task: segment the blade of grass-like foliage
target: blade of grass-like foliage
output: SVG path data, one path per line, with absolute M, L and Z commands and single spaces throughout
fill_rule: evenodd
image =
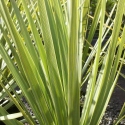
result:
M 4 60 L 9 63 L 7 63 L 7 64 L 12 72 L 18 84 L 23 91 L 26 96 L 27 97 L 28 96 L 27 100 L 28 99 L 29 103 L 31 101 L 29 100 L 34 100 L 34 97 L 30 94 L 33 94 L 28 92 L 30 95 L 27 94 L 27 92 L 29 88 L 28 86 L 27 88 L 27 84 L 23 77 L 18 73 L 18 71 L 12 62 L 8 57 L 8 56 L 1 46 L 0 47 L 0 52 L 3 57 L 5 57 Z M 33 105 L 32 109 L 35 109 L 36 112 L 37 110 L 35 101 L 32 105 Z
M 47 117 L 51 119 L 51 115 L 49 112 L 51 111 L 46 107 L 49 105 L 44 104 L 45 102 L 46 104 L 45 99 L 42 95 L 44 94 L 42 93 L 46 91 L 41 91 L 41 87 L 39 87 L 39 82 L 42 82 L 41 77 L 40 79 L 40 74 L 38 74 L 38 70 L 37 70 L 35 65 L 27 49 L 23 43 L 23 42 L 20 37 L 18 33 L 16 31 L 15 27 L 14 27 L 12 22 L 11 21 L 10 15 L 9 15 L 6 7 L 4 2 L 2 0 L 1 5 L 2 3 L 2 9 L 4 6 L 4 10 L 5 10 L 8 17 L 7 19 L 5 15 L 3 14 L 5 13 L 2 13 L 4 18 L 6 21 L 5 21 L 10 30 L 10 32 L 19 52 L 20 59 L 23 66 L 23 69 L 27 78 L 27 79 L 30 84 L 31 89 L 33 93 L 33 97 L 36 97 L 33 99 L 37 99 L 36 103 L 38 107 L 37 108 L 39 109 L 35 109 L 40 111 L 41 114 L 42 112 L 42 117 L 43 119 L 40 118 L 40 114 L 38 118 L 41 122 L 42 123 L 44 118 L 44 122 L 48 122 L 48 120 L 46 118 L 45 114 L 47 113 L 48 116 Z M 40 106 L 41 108 L 40 104 L 43 104 L 45 105 L 41 111 Z M 35 73 L 34 76 L 34 78 L 31 77 L 33 72 Z M 11 22 L 11 25 L 8 25 L 8 20 L 10 24 Z M 51 123 L 52 120 L 50 120 L 49 124 L 50 123 Z M 39 80 L 41 81 L 38 82 L 38 80 Z M 41 96 L 37 96 L 40 95 L 41 95 Z M 8 19 L 9 17 L 9 21 Z M 32 63 L 32 67 L 31 65 Z M 15 34 L 17 35 L 14 35 Z M 16 42 L 17 41 L 19 42 Z
M 37 57 L 37 55 L 34 48 L 29 35 L 24 23 L 24 22 L 20 14 L 19 10 L 15 4 L 15 1 L 12 0 L 11 2 L 13 6 L 15 13 L 19 22 L 18 21 L 21 30 L 24 41 L 25 42 L 28 49 L 29 53 L 31 53 L 32 57 L 34 60 L 35 61 L 37 61 L 37 62 L 35 62 L 37 66 L 38 62 L 36 57 Z
M 20 70 L 23 76 L 25 77 L 21 63 L 17 54 L 16 49 L 15 50 L 13 46 L 12 45 L 12 44 L 6 34 L 6 33 L 1 25 L 0 24 L 0 28 L 4 37 L 10 48 L 12 53 L 13 53 L 14 58 L 16 61 L 18 65 L 18 67 Z M 1 41 L 3 41 L 2 39 Z
M 79 68 L 78 66 L 79 70 L 79 76 L 78 74 L 79 78 L 79 81 L 81 81 L 81 76 L 82 72 L 81 74 L 82 70 L 81 71 L 82 67 L 82 58 L 83 54 L 82 56 L 83 50 L 83 49 L 85 38 L 86 33 L 85 33 L 87 29 L 88 20 L 88 16 L 90 4 L 90 0 L 84 0 L 86 1 L 81 0 L 80 2 L 80 6 L 79 10 L 80 12 L 79 27 L 79 31 L 78 38 L 79 42 L 78 46 L 79 50 L 78 54 L 79 56 Z
M 19 125 L 24 125 L 22 123 L 14 119 L 15 120 L 11 119 L 13 120 L 8 120 L 2 121 L 7 125 L 14 125 L 12 124 Z M 2 107 L 0 105 L 0 112 L 1 110 L 0 115 L 2 115 L 4 118 L 5 119 L 7 119 L 7 115 L 8 115 L 7 111 Z M 5 116 L 3 116 L 3 115 L 4 115 Z
M 104 82 L 110 79 L 109 77 L 111 72 L 110 72 L 112 68 L 111 69 L 112 65 L 115 51 L 118 35 L 120 28 L 121 19 L 122 19 L 123 10 L 119 9 L 124 6 L 125 2 L 124 4 L 122 0 L 120 0 L 118 3 L 118 5 L 116 17 L 115 21 L 114 28 L 112 36 L 112 40 L 110 44 L 110 48 L 108 52 L 108 55 L 105 57 L 104 62 L 102 65 L 102 70 L 100 70 L 104 72 L 101 72 L 99 77 L 98 80 L 100 80 L 96 83 L 98 84 L 99 81 L 100 87 L 100 88 L 96 90 L 96 93 L 98 93 L 98 94 L 95 94 L 94 102 L 96 102 L 97 99 L 97 101 L 94 114 L 93 113 L 93 117 L 91 123 L 95 124 L 98 123 L 98 125 L 103 114 L 104 108 L 103 111 L 101 107 L 104 107 L 105 103 L 103 102 L 105 102 L 107 98 L 106 97 L 110 90 L 110 86 L 112 85 L 112 81 L 110 84 L 110 82 L 106 82 L 106 83 Z M 100 116 L 100 118 L 96 116 L 100 115 L 98 114 L 102 114 Z M 103 95 L 104 93 L 103 99 L 101 95 Z M 100 95 L 98 92 L 100 91 Z M 103 67 L 105 66 L 105 68 Z M 101 75 L 101 79 L 100 77 Z M 104 71 L 103 69 L 104 68 Z M 103 89 L 104 88 L 106 89 Z
M 56 111 L 56 118 L 55 123 L 58 124 L 67 124 L 67 123 L 66 116 L 67 118 L 66 110 L 66 106 L 63 94 L 62 83 L 61 78 L 59 72 L 60 66 L 60 60 L 58 47 L 59 43 L 58 38 L 56 35 L 57 30 L 55 25 L 53 11 L 51 7 L 50 1 L 42 1 L 38 0 L 38 4 L 40 13 L 40 18 L 42 30 L 43 38 L 45 46 L 47 57 L 47 62 L 49 75 L 50 85 L 50 91 L 51 93 L 54 106 L 54 110 Z M 63 116 L 63 117 L 60 116 L 64 115 Z M 62 113 L 63 111 L 63 115 Z
M 5 87 L 2 82 L 1 85 L 3 88 L 5 93 L 6 91 L 6 94 L 8 94 L 10 98 L 10 101 L 7 105 L 4 106 L 5 109 L 9 108 L 11 106 L 13 106 L 11 105 L 14 103 L 16 105 L 19 110 L 20 111 L 21 111 L 25 118 L 28 122 L 28 123 L 32 124 L 36 124 L 35 123 L 32 119 L 29 113 L 24 105 L 20 99 L 21 97 L 22 99 L 22 94 L 20 95 L 18 95 L 17 91 L 16 93 L 12 85 L 10 84 L 9 83 L 9 82 L 4 75 L 3 78 L 4 78 L 6 83 L 8 83 Z M 11 92 L 15 93 L 12 95 L 9 93 Z M 17 99 L 14 98 L 15 96 L 16 98 Z M 12 104 L 11 101 L 12 102 L 13 102 Z
M 125 78 L 125 75 L 122 73 L 119 74 L 124 78 Z
M 69 28 L 68 32 L 69 36 L 68 53 L 68 123 L 69 125 L 72 124 L 78 124 L 79 122 L 79 116 L 80 118 L 79 113 L 80 115 L 79 106 L 79 98 L 80 94 L 79 91 L 79 87 L 80 81 L 78 81 L 78 18 L 79 20 L 78 15 L 78 9 L 79 1 L 68 1 L 69 13 L 68 11 L 69 15 Z M 73 112 L 75 113 L 72 113 Z
M 101 7 L 100 3 L 101 5 L 101 0 L 98 0 L 98 1 L 95 13 L 94 18 L 94 22 L 93 20 L 92 25 L 89 32 L 87 39 L 87 40 L 90 44 L 92 40 L 97 26 L 99 22 L 98 23 L 100 15 L 99 16 L 101 8 Z M 85 47 L 83 51 L 84 55 L 83 53 L 83 61 L 87 60 L 86 59 L 89 47 L 89 44 L 87 43 L 86 42 Z M 83 75 L 84 73 L 84 69 L 82 73 Z
M 83 75 L 86 71 L 86 70 L 89 65 L 91 61 L 95 55 L 97 47 L 97 42 L 96 42 L 93 49 L 90 53 L 89 56 L 85 62 L 85 66 L 84 64 L 82 71 L 82 77 Z M 108 19 L 106 22 L 107 23 L 103 25 L 106 26 L 107 26 L 108 29 L 106 30 L 106 27 L 105 28 L 103 31 L 103 36 L 102 41 L 104 44 L 105 40 L 105 39 L 107 35 L 111 29 L 111 27 L 112 27 L 114 23 L 113 24 L 112 22 L 108 27 L 108 25 L 109 19 L 111 20 L 111 18 L 110 17 L 111 17 L 113 13 L 115 8 L 116 8 L 116 5 L 114 5 L 114 6 L 111 13 L 109 18 Z M 107 45 L 106 43 L 104 47 L 103 45 L 102 51 L 103 53 L 106 47 L 107 49 L 107 46 L 109 42 L 107 42 Z M 110 37 L 109 40 L 110 42 Z M 94 19 L 95 19 L 95 18 L 94 17 Z M 92 29 L 93 29 L 93 28 L 92 27 Z
M 52 6 L 55 6 L 54 9 L 55 7 L 54 11 L 55 19 L 57 20 L 55 20 L 58 25 L 57 27 L 57 31 L 56 35 L 58 36 L 58 43 L 59 49 L 59 53 L 58 57 L 60 57 L 60 66 L 59 70 L 61 78 L 62 84 L 63 84 L 64 92 L 66 100 L 69 100 L 66 98 L 68 98 L 67 94 L 68 92 L 67 87 L 68 89 L 68 85 L 66 84 L 68 81 L 68 70 L 67 65 L 68 45 L 68 41 L 67 28 L 65 23 L 66 23 L 64 19 L 64 13 L 65 13 L 67 12 L 63 12 L 62 9 L 60 2 L 60 0 L 54 0 Z M 56 42 L 55 44 L 57 44 Z
M 8 120 L 17 118 L 22 117 L 22 113 L 20 112 L 21 113 L 16 113 L 4 116 L 0 116 L 0 120 Z
M 121 110 L 117 120 L 114 122 L 114 125 L 118 125 L 120 122 L 120 121 L 124 120 L 125 116 L 124 113 L 125 115 L 125 103 L 124 103 Z
M 112 19 L 111 18 L 114 13 L 114 11 L 116 8 L 117 3 L 116 5 L 115 3 L 110 13 L 111 14 L 107 16 L 110 18 L 107 19 L 106 24 L 107 26 L 111 25 L 109 24 Z M 108 30 L 109 30 L 109 29 L 108 28 Z M 105 33 L 105 35 L 106 35 L 106 34 Z
M 119 74 L 120 72 L 117 73 L 116 75 L 116 73 L 118 68 L 119 68 L 119 71 L 120 71 L 123 63 L 120 64 L 120 67 L 119 65 L 119 61 L 122 53 L 125 36 L 124 34 L 125 30 L 125 27 L 124 29 L 122 39 L 122 41 L 118 49 L 117 55 L 116 56 L 114 60 L 114 64 L 111 71 L 109 79 L 107 80 L 105 84 L 107 83 L 107 87 L 105 89 L 105 95 L 104 93 L 105 97 L 104 95 L 105 103 L 106 104 L 103 104 L 104 107 L 101 115 L 103 115 L 103 111 L 105 111 L 106 107 L 106 106 L 108 103 L 110 98 L 115 86 L 118 79 Z M 109 88 L 111 88 L 110 90 L 109 92 Z M 123 59 L 125 57 L 124 55 Z M 108 99 L 107 97 L 108 95 Z
M 88 83 L 88 88 L 87 86 L 88 90 L 86 91 L 88 91 L 86 96 L 87 100 L 86 99 L 85 104 L 83 108 L 84 108 L 82 112 L 83 112 L 82 118 L 81 119 L 81 123 L 79 124 L 89 124 L 91 117 L 91 113 L 93 113 L 93 110 L 91 108 L 93 101 L 93 96 L 96 80 L 97 74 L 99 62 L 100 55 L 101 49 L 101 44 L 103 32 L 104 19 L 105 7 L 106 1 L 103 0 L 101 3 L 102 9 L 101 8 L 101 13 L 99 13 L 103 15 L 102 17 L 101 15 L 100 27 L 99 38 L 98 42 L 98 46 L 95 59 L 93 66 L 92 71 L 90 75 L 90 77 Z M 90 117 L 89 115 L 90 113 Z
M 33 42 L 35 42 L 38 49 L 37 53 L 39 54 L 37 56 L 36 52 L 37 51 L 35 51 L 30 37 L 25 27 L 24 31 L 23 29 L 25 24 L 24 24 L 22 19 L 20 15 L 19 17 L 20 13 L 18 9 L 15 5 L 15 2 L 14 1 L 12 2 L 15 9 L 16 14 L 20 24 L 22 31 L 23 35 L 24 34 L 23 36 L 26 42 L 26 46 L 27 45 L 29 44 L 28 49 L 31 54 L 34 61 L 40 71 L 39 71 L 42 76 L 43 79 L 45 77 L 42 70 L 41 71 L 41 66 L 42 65 L 38 64 L 42 62 L 43 66 L 44 67 L 42 67 L 45 72 L 45 74 L 48 73 L 47 69 L 46 60 L 45 51 L 41 40 L 40 35 L 39 35 L 35 25 L 31 16 L 31 13 L 30 13 L 26 3 L 26 1 L 22 0 L 23 6 L 25 10 L 29 23 L 29 25 L 30 27 L 35 41 Z M 33 55 L 30 51 L 31 49 L 32 53 L 34 49 L 34 53 L 36 55 Z M 28 39 L 25 39 L 26 38 Z M 39 60 L 36 60 L 37 59 Z M 44 81 L 45 83 L 45 80 Z
M 47 85 L 47 84 L 46 80 L 48 79 L 47 76 L 48 73 L 47 68 L 46 59 L 45 50 L 44 50 L 42 42 L 38 33 L 35 25 L 31 17 L 31 15 L 26 5 L 26 2 L 24 1 L 22 1 L 24 6 L 25 11 L 27 15 L 30 25 L 31 29 L 33 33 L 34 38 L 36 42 L 36 45 L 38 49 L 37 54 L 38 52 L 38 56 L 36 55 L 32 55 L 34 54 L 30 53 L 32 56 L 34 62 L 40 76 L 43 82 L 39 82 L 39 86 L 41 86 L 42 88 L 44 82 L 44 85 L 48 94 L 45 94 L 44 92 L 44 96 L 49 96 L 49 98 L 47 97 L 49 99 L 51 99 Z M 27 30 L 26 32 L 26 27 L 24 30 L 24 25 L 26 24 L 24 24 L 18 9 L 16 6 L 16 4 L 13 0 L 12 2 L 13 6 L 15 10 L 15 12 L 19 21 L 19 24 L 22 30 L 23 34 L 27 34 L 24 36 L 24 40 L 27 41 L 26 44 L 26 46 L 29 42 L 30 43 L 28 48 L 29 52 L 31 51 L 29 50 L 33 50 L 31 49 L 33 48 L 29 46 L 34 46 L 33 45 L 30 39 L 30 35 L 29 37 Z M 42 68 L 44 69 L 41 69 L 41 63 L 40 65 L 41 61 L 43 65 Z M 36 53 L 35 51 L 34 49 L 34 53 Z M 37 61 L 34 60 L 37 59 Z
M 112 93 L 119 74 L 116 74 L 118 69 L 120 70 L 122 64 L 120 64 L 120 68 L 118 66 L 120 62 L 120 57 L 123 49 L 123 45 L 125 37 L 125 31 L 122 31 L 121 27 L 121 23 L 124 10 L 120 9 L 125 7 L 125 3 L 124 0 L 119 0 L 118 3 L 117 12 L 115 20 L 110 25 L 111 18 L 108 18 L 104 25 L 105 9 L 106 0 L 98 0 L 97 6 L 93 20 L 93 22 L 86 40 L 84 37 L 84 31 L 87 30 L 89 24 L 86 20 L 90 21 L 89 14 L 88 16 L 90 0 L 80 0 L 76 1 L 68 0 L 66 2 L 63 0 L 64 5 L 61 5 L 62 0 L 17 0 L 19 1 L 11 0 L 10 8 L 7 8 L 6 3 L 8 1 L 0 1 L 0 15 L 4 24 L 0 25 L 2 33 L 0 36 L 0 53 L 2 57 L 13 76 L 16 83 L 22 91 L 33 111 L 35 116 L 35 119 L 31 117 L 27 111 L 23 112 L 22 108 L 25 106 L 20 101 L 20 97 L 16 93 L 8 80 L 7 73 L 8 69 L 5 67 L 2 71 L 2 77 L 0 77 L 5 84 L 2 84 L 3 87 L 6 91 L 6 95 L 9 95 L 10 97 L 23 114 L 25 119 L 21 120 L 24 122 L 26 119 L 31 124 L 35 124 L 33 120 L 37 119 L 41 125 L 45 124 L 50 125 L 79 125 L 77 124 L 86 125 L 98 125 L 106 108 L 106 106 Z M 84 81 L 90 80 L 88 86 L 81 119 L 80 118 L 80 111 L 79 107 L 81 75 Z M 98 24 L 100 25 L 99 33 L 99 37 L 95 46 L 91 48 L 92 52 L 88 55 L 89 47 L 97 28 Z M 101 52 L 101 44 L 109 30 L 107 28 L 113 27 L 113 33 L 104 46 Z M 4 106 L 1 110 L 1 116 L 7 115 Z M 118 44 L 118 38 L 120 32 L 121 40 Z M 5 106 L 7 107 L 11 106 L 12 102 Z M 33 14 L 38 17 L 34 20 Z M 6 87 L 6 84 L 10 86 L 8 90 Z M 14 95 L 10 95 L 10 91 L 14 93 Z M 4 121 L 9 123 L 12 124 L 11 121 Z M 38 6 L 37 12 L 35 12 Z M 115 52 L 117 47 L 117 53 Z M 17 124 L 19 123 L 16 119 Z
M 32 119 L 30 118 L 29 117 L 22 108 L 17 101 L 10 93 L 4 86 L 2 83 L 0 83 L 3 88 L 4 90 L 5 88 L 5 90 L 10 97 L 13 101 L 15 105 L 16 105 L 20 112 L 21 112 L 20 117 L 23 115 L 30 124 L 33 125 Z

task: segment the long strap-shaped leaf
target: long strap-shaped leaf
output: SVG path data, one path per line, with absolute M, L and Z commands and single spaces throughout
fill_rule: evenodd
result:
M 60 62 L 59 51 L 59 39 L 56 35 L 57 31 L 54 17 L 54 13 L 52 8 L 51 1 L 47 0 L 38 0 L 38 4 L 40 13 L 40 18 L 42 30 L 43 38 L 45 46 L 47 57 L 47 61 L 49 76 L 48 75 L 50 82 L 50 91 L 52 98 L 54 106 L 55 114 L 55 124 L 67 124 L 67 120 L 66 119 L 67 115 L 66 108 L 66 104 L 63 92 L 62 85 L 60 69 Z
M 24 125 L 22 123 L 14 119 L 10 120 L 7 120 L 7 116 L 8 114 L 6 110 L 2 107 L 0 105 L 0 112 L 1 110 L 0 115 L 2 115 L 0 118 L 1 120 L 5 120 L 6 121 L 2 121 L 7 125 L 14 125 L 12 124 L 19 125 Z M 11 117 L 10 115 L 9 117 Z M 3 117 L 2 118 L 2 116 L 3 116 Z M 8 117 L 8 119 L 9 119 L 9 118 Z
M 80 11 L 79 27 L 79 29 L 78 42 L 79 40 L 78 44 L 79 42 L 78 47 L 79 63 L 78 70 L 79 68 L 79 76 L 78 74 L 79 78 L 79 82 L 81 80 L 82 70 L 82 66 L 83 62 L 82 57 L 83 59 L 83 48 L 85 44 L 85 37 L 87 28 L 88 20 L 88 16 L 90 4 L 90 0 L 84 0 L 86 1 L 82 0 L 80 2 L 79 12 Z
M 43 89 L 43 91 L 41 91 L 41 87 L 39 87 L 39 82 L 43 82 L 42 81 L 40 77 L 40 73 L 39 75 L 35 65 L 32 60 L 29 53 L 23 43 L 12 22 L 12 21 L 6 7 L 4 1 L 1 1 L 1 6 L 3 10 L 2 9 L 3 14 L 2 12 L 3 15 L 2 15 L 5 20 L 4 20 L 7 26 L 10 31 L 10 33 L 12 36 L 13 40 L 14 40 L 16 45 L 19 52 L 20 59 L 23 66 L 23 69 L 27 78 L 29 83 L 30 83 L 31 90 L 33 90 L 33 97 L 36 97 L 33 99 L 37 99 L 36 103 L 38 107 L 36 108 L 39 108 L 35 110 L 39 110 L 41 114 L 41 115 L 38 115 L 37 114 L 35 115 L 39 117 L 38 118 L 41 123 L 45 122 L 45 123 L 49 121 L 46 119 L 50 118 L 49 124 L 50 123 L 52 122 L 51 118 L 50 109 L 49 111 L 47 107 L 48 105 L 46 103 L 45 99 L 43 95 L 44 90 L 44 86 Z M 41 107 L 40 104 L 43 104 L 44 106 L 41 111 Z M 8 18 L 7 19 L 4 13 L 4 11 L 5 11 Z M 31 77 L 33 74 L 34 72 L 34 76 L 33 78 Z M 48 116 L 44 115 L 47 113 Z M 12 25 L 7 25 L 10 23 Z M 41 116 L 42 114 L 42 118 L 44 119 L 41 119 Z M 37 90 L 39 91 L 36 91 Z
M 68 125 L 72 125 L 72 124 L 76 125 L 79 124 L 79 113 L 80 115 L 79 106 L 79 85 L 80 81 L 78 81 L 78 22 L 79 20 L 78 15 L 79 9 L 78 11 L 79 0 L 75 1 L 69 0 L 67 4 L 68 4 L 69 12 L 69 26 L 68 33 L 69 37 L 68 50 Z
M 89 32 L 89 33 L 87 37 L 87 41 L 90 43 L 91 43 L 95 32 L 97 26 L 99 22 L 100 15 L 98 14 L 100 14 L 101 6 L 101 0 L 98 0 L 96 9 L 93 22 L 92 21 L 92 25 Z M 89 45 L 86 41 L 85 47 L 83 51 L 83 61 L 86 61 L 88 51 L 89 47 Z M 82 74 L 83 75 L 86 69 L 83 69 Z M 84 68 L 86 65 L 83 67 Z
M 59 58 L 60 56 L 60 65 L 59 70 L 60 74 L 63 87 L 65 92 L 64 92 L 66 100 L 67 100 L 67 96 L 68 90 L 67 91 L 68 86 L 67 88 L 68 84 L 67 86 L 68 78 L 68 70 L 67 66 L 68 50 L 68 41 L 67 28 L 65 23 L 66 23 L 64 19 L 64 14 L 62 10 L 61 3 L 60 5 L 60 0 L 56 0 L 52 1 L 53 3 L 54 9 L 55 7 L 54 12 L 55 17 L 56 21 L 55 19 L 57 26 L 56 24 L 57 31 L 56 36 L 58 36 L 58 40 L 57 43 L 55 42 L 56 45 L 58 42 L 59 53 L 57 53 L 58 55 Z
M 125 4 L 125 1 L 123 0 L 119 0 L 118 3 L 117 11 L 115 21 L 112 37 L 112 41 L 111 41 L 109 50 L 107 55 L 106 56 L 102 65 L 102 70 L 101 70 L 100 73 L 99 77 L 98 78 L 99 81 L 97 83 L 97 88 L 99 88 L 95 90 L 95 95 L 93 100 L 95 101 L 95 112 L 93 113 L 93 117 L 91 123 L 92 124 L 96 124 L 96 123 L 100 124 L 99 123 L 104 111 L 104 108 L 103 111 L 101 107 L 107 106 L 105 104 L 105 103 L 107 99 L 108 95 L 109 97 L 108 93 L 110 92 L 111 85 L 112 87 L 112 82 L 106 81 L 110 79 L 110 75 L 113 73 L 115 76 L 114 72 L 115 74 L 116 69 L 112 72 L 112 66 L 114 58 L 115 48 L 116 48 L 117 40 L 119 34 L 121 23 L 122 17 L 124 10 L 120 8 L 124 8 Z M 99 115 L 100 115 L 100 117 L 96 117 Z M 117 67 L 114 68 L 116 68 L 118 67 L 115 65 L 113 65 Z M 115 61 L 117 61 L 116 59 Z M 102 72 L 101 72 L 102 71 L 104 71 Z
M 99 35 L 98 46 L 95 59 L 93 66 L 92 71 L 90 75 L 90 77 L 88 83 L 87 93 L 86 97 L 87 99 L 85 100 L 85 104 L 82 112 L 83 114 L 82 113 L 81 123 L 80 123 L 81 125 L 84 124 L 84 125 L 89 124 L 91 117 L 91 113 L 93 113 L 93 109 L 92 111 L 91 107 L 93 104 L 93 95 L 95 87 L 96 80 L 98 68 L 100 55 L 101 49 L 101 44 L 103 32 L 104 16 L 105 10 L 105 6 L 106 2 L 107 1 L 103 0 L 101 3 L 102 8 L 100 14 L 104 15 L 102 17 L 101 15 L 100 31 Z M 90 113 L 90 117 L 89 115 Z

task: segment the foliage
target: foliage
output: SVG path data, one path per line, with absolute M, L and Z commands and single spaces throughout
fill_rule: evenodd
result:
M 99 125 L 100 121 L 102 118 L 118 78 L 124 59 L 124 49 L 125 29 L 122 24 L 122 18 L 125 13 L 125 10 L 120 8 L 125 8 L 125 0 L 120 0 L 114 4 L 111 9 L 111 13 L 106 18 L 105 12 L 107 3 L 106 0 L 97 0 L 97 2 L 93 17 L 89 13 L 89 9 L 91 5 L 89 0 L 60 0 L 10 0 L 10 3 L 6 0 L 0 0 L 0 16 L 1 21 L 0 28 L 1 32 L 0 37 L 0 62 L 1 72 L 0 83 L 2 87 L 0 98 L 1 100 L 8 95 L 11 101 L 5 105 L 0 105 L 0 119 L 8 125 L 22 125 L 25 120 L 31 125 L 36 124 L 34 119 L 37 119 L 41 125 L 95 125 Z M 80 117 L 80 94 L 81 86 L 85 84 L 86 82 L 87 84 L 85 99 L 82 105 L 83 107 Z M 21 99 L 23 96 L 26 99 L 33 111 L 35 116 L 31 116 Z M 12 106 L 13 103 L 19 110 L 19 114 L 7 115 L 9 114 L 6 110 Z M 91 44 L 97 28 L 99 28 L 99 34 L 96 42 L 93 47 Z M 20 88 L 22 93 L 20 95 L 14 90 L 17 86 Z M 105 42 L 105 38 L 110 31 L 111 35 Z M 18 120 L 14 118 L 23 116 L 24 120 Z M 91 24 L 87 22 L 92 18 Z M 90 27 L 89 31 L 87 34 L 88 27 Z M 112 19 L 112 15 L 115 15 Z

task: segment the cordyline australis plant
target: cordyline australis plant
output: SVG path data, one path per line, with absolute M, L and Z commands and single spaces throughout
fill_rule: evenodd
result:
M 0 73 L 0 85 L 2 86 L 0 99 L 3 99 L 5 95 L 9 95 L 11 101 L 5 105 L 0 105 L 0 118 L 6 125 L 22 125 L 24 121 L 28 122 L 31 125 L 35 125 L 35 119 L 38 119 L 40 125 L 99 125 L 100 121 L 102 118 L 118 78 L 121 67 L 124 54 L 122 54 L 124 48 L 125 32 L 125 28 L 121 26 L 123 16 L 125 12 L 125 0 L 118 0 L 113 6 L 108 16 L 105 15 L 106 0 L 98 0 L 93 18 L 89 14 L 90 0 L 35 0 L 10 0 L 10 3 L 6 0 L 0 0 L 0 28 L 1 32 L 0 37 L 0 64 L 1 68 Z M 86 82 L 87 84 L 85 99 L 82 105 L 83 107 L 80 117 L 80 87 Z M 20 99 L 24 96 L 34 112 L 34 116 L 30 115 L 27 109 Z M 19 110 L 19 113 L 13 114 L 9 114 L 6 110 L 11 107 L 14 103 Z M 97 40 L 94 46 L 90 45 L 98 27 L 99 33 L 97 37 Z M 14 89 L 17 85 L 23 93 L 19 96 Z M 123 115 L 124 107 L 118 120 L 113 124 L 117 124 L 125 116 Z M 20 120 L 14 119 L 23 115 L 24 119 Z M 105 38 L 110 31 L 108 39 L 104 42 Z M 89 31 L 86 29 L 89 27 Z M 115 17 L 111 15 L 115 15 Z

